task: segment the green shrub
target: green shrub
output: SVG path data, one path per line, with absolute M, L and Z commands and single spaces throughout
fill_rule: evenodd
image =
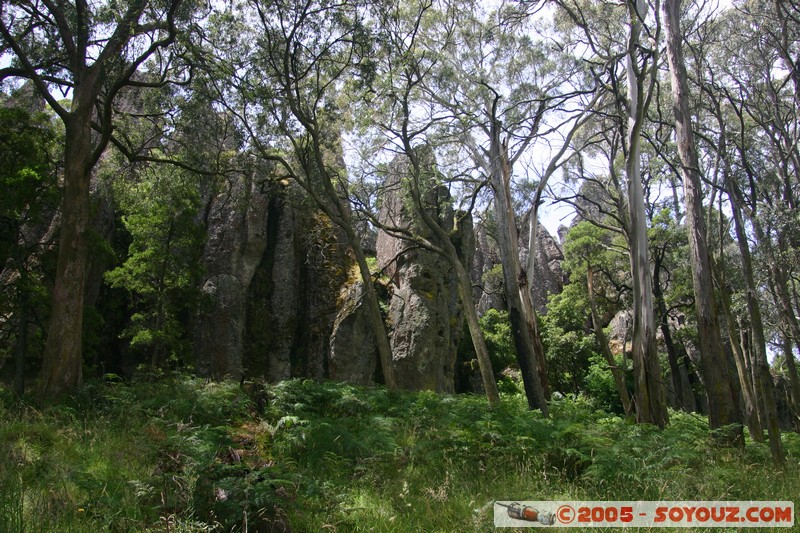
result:
M 707 499 L 777 500 L 800 491 L 800 437 L 791 433 L 783 435 L 789 461 L 782 471 L 772 468 L 766 445 L 749 442 L 744 450 L 721 449 L 713 444 L 705 418 L 673 411 L 667 429 L 634 424 L 601 408 L 597 398 L 568 394 L 551 402 L 550 419 L 530 410 L 521 391 L 504 394 L 501 406 L 489 410 L 484 396 L 395 391 L 302 379 L 248 389 L 264 396 L 264 416 L 256 416 L 254 403 L 235 383 L 213 383 L 180 374 L 160 382 L 91 382 L 70 400 L 38 409 L 0 393 L 4 407 L 0 414 L 0 486 L 0 531 L 220 531 L 321 530 L 335 528 L 348 531 L 483 531 L 492 528 L 491 502 L 504 499 L 531 500 L 586 499 L 610 500 Z

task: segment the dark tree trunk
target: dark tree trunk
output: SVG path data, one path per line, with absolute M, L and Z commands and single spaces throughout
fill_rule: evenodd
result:
M 58 260 L 52 299 L 52 307 L 38 389 L 39 395 L 44 398 L 55 398 L 82 385 L 82 334 L 84 291 L 88 259 L 86 235 L 89 218 L 92 145 L 91 134 L 91 105 L 84 106 L 77 93 L 75 107 L 66 123 L 64 186 Z
M 429 246 L 447 259 L 456 274 L 459 294 L 466 318 L 468 327 L 478 361 L 483 385 L 489 405 L 493 407 L 500 405 L 501 401 L 484 337 L 479 322 L 472 294 L 472 283 L 469 275 L 450 236 L 433 217 L 422 199 L 423 195 L 419 184 L 423 182 L 424 172 L 419 152 L 411 146 L 410 138 L 405 133 L 401 136 L 406 156 L 410 159 L 411 169 L 411 186 L 409 191 L 414 203 L 414 207 L 422 222 L 431 233 L 434 245 Z M 548 404 L 544 403 L 540 407 L 545 417 L 548 412 Z
M 750 368 L 747 363 L 745 344 L 739 336 L 735 335 L 735 321 L 732 310 L 732 299 L 722 268 L 718 268 L 716 277 L 720 288 L 722 308 L 728 324 L 730 345 L 736 365 L 741 391 L 744 400 L 745 418 L 751 438 L 757 442 L 764 442 L 763 429 L 760 418 L 757 398 Z
M 494 202 L 498 225 L 497 236 L 503 270 L 504 290 L 519 366 L 528 403 L 530 409 L 541 409 L 546 412 L 546 394 L 543 387 L 542 374 L 546 375 L 543 362 L 544 358 L 543 350 L 537 354 L 535 348 L 532 329 L 528 322 L 529 314 L 523 306 L 530 301 L 521 297 L 521 287 L 527 288 L 526 276 L 520 265 L 517 231 L 512 208 L 509 188 L 510 172 L 505 152 L 505 147 L 499 138 L 499 132 L 495 132 L 491 141 L 490 159 L 491 169 L 491 183 L 494 194 Z
M 655 300 L 660 318 L 659 325 L 667 352 L 673 387 L 676 397 L 678 408 L 687 412 L 697 412 L 697 404 L 689 376 L 690 372 L 687 362 L 688 358 L 685 353 L 680 353 L 672 336 L 668 321 L 668 315 L 663 293 L 660 283 L 661 262 L 660 257 L 655 260 L 654 273 L 654 282 L 653 287 Z

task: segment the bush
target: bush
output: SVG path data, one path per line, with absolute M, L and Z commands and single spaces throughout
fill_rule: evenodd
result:
M 613 374 L 606 361 L 602 356 L 594 355 L 590 360 L 589 370 L 585 379 L 585 388 L 588 395 L 595 400 L 600 408 L 611 413 L 623 415 L 624 409 L 618 392 L 616 386 Z M 616 357 L 617 366 L 624 369 L 624 361 L 622 357 Z M 633 388 L 633 383 L 628 383 L 629 390 Z
M 334 528 L 346 531 L 482 531 L 492 528 L 491 504 L 495 499 L 778 500 L 800 488 L 800 441 L 795 433 L 783 435 L 789 460 L 782 472 L 772 468 L 766 445 L 749 443 L 743 451 L 713 447 L 705 419 L 674 411 L 667 429 L 633 424 L 598 407 L 597 399 L 569 394 L 551 402 L 551 419 L 529 410 L 522 392 L 505 394 L 501 406 L 490 410 L 483 396 L 409 392 L 300 380 L 248 388 L 264 398 L 264 415 L 256 416 L 253 401 L 234 383 L 208 383 L 192 377 L 174 376 L 161 382 L 92 382 L 71 400 L 37 410 L 0 392 L 5 407 L 0 416 L 0 508 L 0 531 L 243 531 L 317 531 Z

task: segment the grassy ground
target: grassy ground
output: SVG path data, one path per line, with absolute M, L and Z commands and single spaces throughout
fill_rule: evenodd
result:
M 772 466 L 766 446 L 749 442 L 744 450 L 717 449 L 711 444 L 704 419 L 674 412 L 667 430 L 634 425 L 595 409 L 588 400 L 570 398 L 553 402 L 551 420 L 525 410 L 520 394 L 505 395 L 503 407 L 489 412 L 483 398 L 399 392 L 297 380 L 266 387 L 213 384 L 183 376 L 151 383 L 92 383 L 70 400 L 46 408 L 15 400 L 7 390 L 0 397 L 0 474 L 0 532 L 198 531 L 413 531 L 491 531 L 493 500 L 790 500 L 800 495 L 800 435 L 783 435 L 789 459 L 781 472 Z

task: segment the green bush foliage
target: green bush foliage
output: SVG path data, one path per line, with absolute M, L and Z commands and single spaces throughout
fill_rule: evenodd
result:
M 185 363 L 189 352 L 185 336 L 185 315 L 195 309 L 199 300 L 198 284 L 202 270 L 200 258 L 205 237 L 204 229 L 197 220 L 199 196 L 192 176 L 174 170 L 158 168 L 141 171 L 131 183 L 117 182 L 115 193 L 123 213 L 122 221 L 131 239 L 127 256 L 122 264 L 105 274 L 105 279 L 111 287 L 124 290 L 130 295 L 133 312 L 124 334 L 133 349 L 150 355 L 150 366 L 155 368 Z
M 785 500 L 800 492 L 800 438 L 792 433 L 783 435 L 789 460 L 783 471 L 772 467 L 766 446 L 749 442 L 743 451 L 715 448 L 704 419 L 675 411 L 666 430 L 631 423 L 603 409 L 593 399 L 569 394 L 551 403 L 551 419 L 527 410 L 523 394 L 507 394 L 500 408 L 489 410 L 483 396 L 404 392 L 295 379 L 277 385 L 214 383 L 176 374 L 157 382 L 122 383 L 114 376 L 89 384 L 69 400 L 42 408 L 4 392 L 0 393 L 0 454 L 8 460 L 0 462 L 0 530 L 12 532 L 55 531 L 279 531 L 288 526 L 294 531 L 485 531 L 492 528 L 491 502 L 504 499 L 693 500 Z

